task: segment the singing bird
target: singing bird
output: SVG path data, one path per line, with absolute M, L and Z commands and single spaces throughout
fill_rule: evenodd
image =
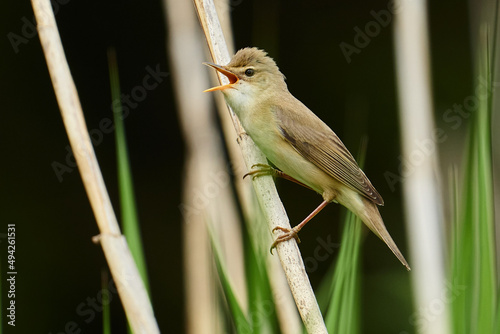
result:
M 274 241 L 273 248 L 279 243 L 294 238 L 298 240 L 297 234 L 301 228 L 330 202 L 336 202 L 346 207 L 360 218 L 370 230 L 383 240 L 405 267 L 410 270 L 409 265 L 388 232 L 377 207 L 384 204 L 383 199 L 360 168 L 351 154 L 335 133 L 309 109 L 289 92 L 283 75 L 273 59 L 264 51 L 257 48 L 243 48 L 236 53 L 227 65 L 219 65 L 211 63 L 204 63 L 225 75 L 229 80 L 229 84 L 218 86 L 204 92 L 221 90 L 227 103 L 236 114 L 245 130 L 269 161 L 291 179 L 295 180 L 322 195 L 323 201 L 314 211 L 299 224 L 291 229 L 281 227 L 275 228 L 284 232 Z

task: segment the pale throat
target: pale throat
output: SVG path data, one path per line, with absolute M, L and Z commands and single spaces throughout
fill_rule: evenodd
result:
M 240 81 L 240 82 L 233 86 L 235 87 L 228 88 L 223 91 L 224 96 L 227 102 L 231 107 L 236 114 L 241 118 L 242 114 L 246 113 L 246 111 L 256 108 L 259 103 L 262 99 L 262 95 L 260 90 L 256 87 L 249 83 Z

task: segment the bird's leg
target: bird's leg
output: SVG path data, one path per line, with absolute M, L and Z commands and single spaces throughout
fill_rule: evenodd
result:
M 301 182 L 292 177 L 278 169 L 265 164 L 256 164 L 252 166 L 252 169 L 259 166 L 259 168 L 245 174 L 243 177 L 244 178 L 248 176 L 252 176 L 252 179 L 262 176 L 266 175 L 270 175 L 274 177 L 279 177 L 293 182 L 311 190 L 313 190 L 313 189 Z
M 276 230 L 280 230 L 286 233 L 281 235 L 276 239 L 272 245 L 270 250 L 271 254 L 273 249 L 280 243 L 294 238 L 297 240 L 297 243 L 300 243 L 300 239 L 298 237 L 298 232 L 316 215 L 330 202 L 324 200 L 320 205 L 305 218 L 302 222 L 291 229 L 286 228 L 282 227 L 276 227 L 272 230 L 273 234 Z

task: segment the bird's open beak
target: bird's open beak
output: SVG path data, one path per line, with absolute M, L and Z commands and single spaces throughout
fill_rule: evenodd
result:
M 210 92 L 218 90 L 225 90 L 223 89 L 229 88 L 239 80 L 237 76 L 223 67 L 219 65 L 213 63 L 207 62 L 202 63 L 215 69 L 225 75 L 229 80 L 229 84 L 218 86 L 206 90 L 203 92 Z

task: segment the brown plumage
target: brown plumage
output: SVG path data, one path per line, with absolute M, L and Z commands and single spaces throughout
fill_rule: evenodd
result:
M 256 48 L 245 48 L 235 54 L 229 64 L 224 66 L 206 63 L 228 77 L 230 84 L 213 88 L 206 91 L 221 90 L 227 102 L 237 115 L 248 134 L 271 162 L 290 177 L 304 184 L 322 195 L 323 203 L 299 224 L 292 229 L 277 228 L 285 232 L 278 237 L 273 246 L 297 236 L 299 230 L 330 202 L 338 202 L 353 212 L 377 235 L 384 241 L 400 261 L 410 271 L 410 267 L 389 234 L 378 211 L 377 205 L 384 205 L 383 199 L 360 168 L 353 157 L 335 133 L 321 120 L 301 102 L 288 92 L 284 76 L 280 71 L 273 59 L 267 56 L 265 52 Z

